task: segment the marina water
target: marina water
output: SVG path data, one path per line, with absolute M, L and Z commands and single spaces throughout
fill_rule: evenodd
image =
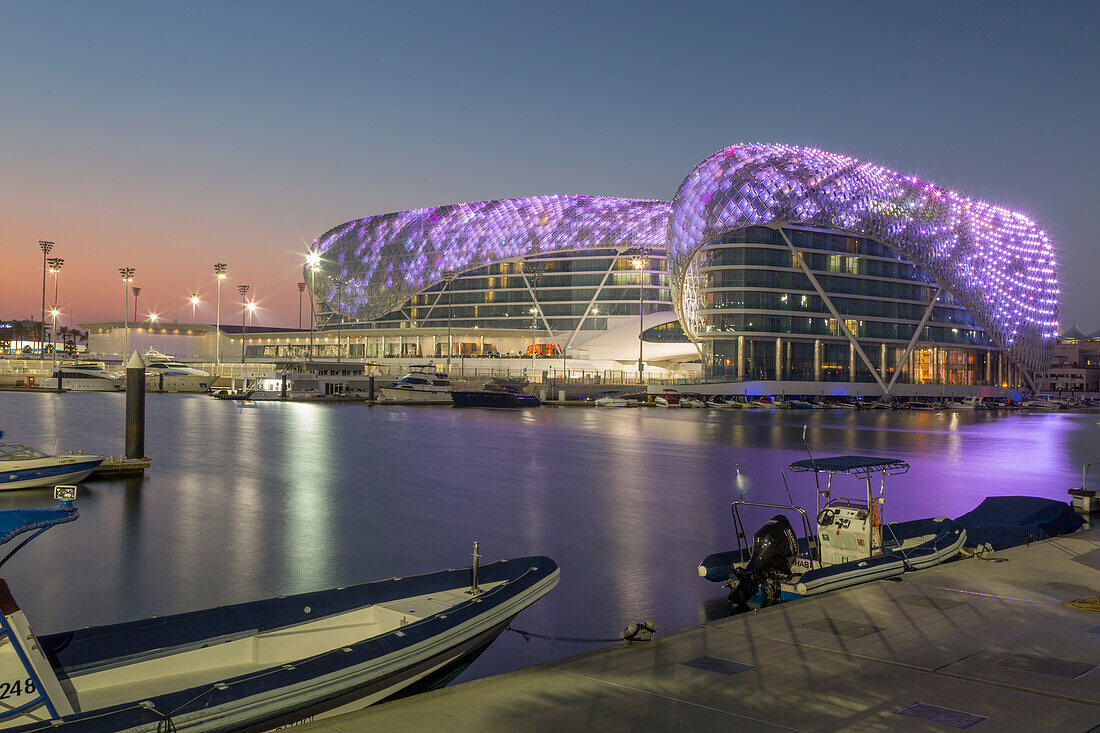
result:
M 887 480 L 886 520 L 963 514 L 990 495 L 1023 494 L 1067 500 L 1066 489 L 1080 484 L 1081 464 L 1100 459 L 1100 427 L 1096 413 L 681 410 L 548 408 L 514 411 L 279 402 L 243 404 L 196 395 L 156 394 L 148 396 L 146 449 L 154 464 L 145 477 L 87 481 L 78 498 L 80 522 L 51 530 L 3 569 L 5 578 L 39 634 L 468 565 L 475 538 L 486 560 L 540 553 L 554 557 L 563 571 L 559 587 L 516 619 L 514 626 L 547 636 L 612 639 L 631 622 L 653 619 L 668 631 L 728 613 L 720 587 L 697 578 L 696 565 L 706 554 L 735 546 L 729 506 L 739 492 L 753 501 L 788 503 L 778 469 L 806 456 L 800 440 L 804 424 L 815 455 L 852 454 L 900 457 L 913 464 L 908 474 Z M 26 443 L 48 451 L 122 452 L 124 394 L 0 394 L 0 425 L 6 442 Z M 607 644 L 524 639 L 506 632 L 461 679 L 485 676 Z M 49 489 L 0 492 L 0 509 L 48 506 Z M 798 474 L 790 483 L 796 504 L 813 509 L 812 477 Z M 862 485 L 842 482 L 833 495 L 861 496 Z M 750 534 L 771 514 L 746 517 Z

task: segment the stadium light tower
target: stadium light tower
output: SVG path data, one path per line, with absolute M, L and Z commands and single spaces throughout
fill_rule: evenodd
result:
M 246 298 L 247 294 L 251 288 L 250 285 L 242 283 L 237 288 L 242 298 L 242 321 L 241 344 L 241 363 L 245 363 L 245 317 L 249 310 Z
M 39 349 L 40 358 L 42 358 L 42 350 L 44 342 L 45 321 L 46 313 L 46 303 L 45 299 L 47 267 L 47 256 L 54 246 L 53 242 L 45 240 L 39 240 L 38 243 L 43 253 L 43 268 L 42 291 L 41 315 L 39 337 L 40 351 Z
M 303 281 L 299 281 L 297 285 L 299 293 L 298 327 L 299 332 L 302 327 L 302 298 L 307 284 Z
M 222 281 L 227 277 L 227 265 L 224 263 L 215 263 L 214 270 L 217 282 L 216 332 L 216 336 L 215 373 L 217 374 L 220 363 L 221 350 L 220 347 L 220 289 Z
M 196 322 L 195 321 L 196 315 L 196 309 L 200 302 L 199 297 L 197 293 L 190 293 L 189 301 L 192 307 L 192 323 Z
M 130 285 L 133 281 L 135 272 L 135 268 L 131 267 L 123 267 L 118 269 L 122 280 L 124 293 L 124 318 L 125 340 L 125 352 L 123 356 L 123 362 L 129 357 L 130 349 L 130 339 L 128 319 L 128 300 L 130 289 Z
M 64 263 L 64 258 L 54 257 L 48 259 L 49 268 L 49 272 L 54 275 L 55 291 L 52 308 L 51 307 L 52 327 L 51 342 L 56 342 L 57 329 L 56 320 L 59 313 L 58 306 L 58 281 L 61 268 Z M 51 349 L 52 359 L 52 363 L 56 363 L 56 345 Z
M 310 269 L 310 304 L 311 308 L 309 354 L 309 360 L 313 361 L 314 355 L 314 334 L 316 318 L 315 315 L 315 278 L 316 274 L 320 269 L 321 256 L 316 250 L 311 250 L 306 256 L 306 263 Z
M 135 299 L 134 320 L 136 324 L 138 320 L 138 301 L 142 288 L 139 286 L 132 286 L 131 289 Z

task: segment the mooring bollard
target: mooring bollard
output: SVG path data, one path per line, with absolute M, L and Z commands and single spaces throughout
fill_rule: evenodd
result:
M 144 458 L 145 416 L 145 364 L 140 355 L 135 351 L 126 365 L 126 446 L 125 455 L 127 459 L 138 458 Z

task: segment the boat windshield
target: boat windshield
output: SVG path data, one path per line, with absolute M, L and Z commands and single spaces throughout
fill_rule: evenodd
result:
M 0 444 L 0 461 L 28 460 L 48 457 L 48 454 L 45 453 L 26 445 L 8 444 Z

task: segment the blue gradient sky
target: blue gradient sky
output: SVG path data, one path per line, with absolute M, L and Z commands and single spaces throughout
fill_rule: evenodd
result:
M 1025 211 L 1049 231 L 1058 246 L 1063 287 L 1062 322 L 1100 329 L 1100 259 L 1097 255 L 1098 94 L 1100 3 L 987 2 L 911 3 L 248 3 L 0 2 L 0 317 L 38 314 L 41 292 L 39 239 L 52 239 L 65 260 L 60 301 L 81 321 L 121 317 L 120 265 L 137 267 L 143 310 L 154 306 L 169 319 L 191 320 L 186 295 L 198 289 L 213 321 L 213 262 L 228 262 L 232 284 L 250 282 L 266 325 L 296 326 L 301 251 L 324 231 L 351 218 L 420 206 L 529 194 L 578 193 L 669 199 L 692 166 L 717 148 L 742 141 L 777 141 L 812 145 L 874 161 L 983 199 Z M 239 319 L 239 305 L 223 305 L 223 320 Z

